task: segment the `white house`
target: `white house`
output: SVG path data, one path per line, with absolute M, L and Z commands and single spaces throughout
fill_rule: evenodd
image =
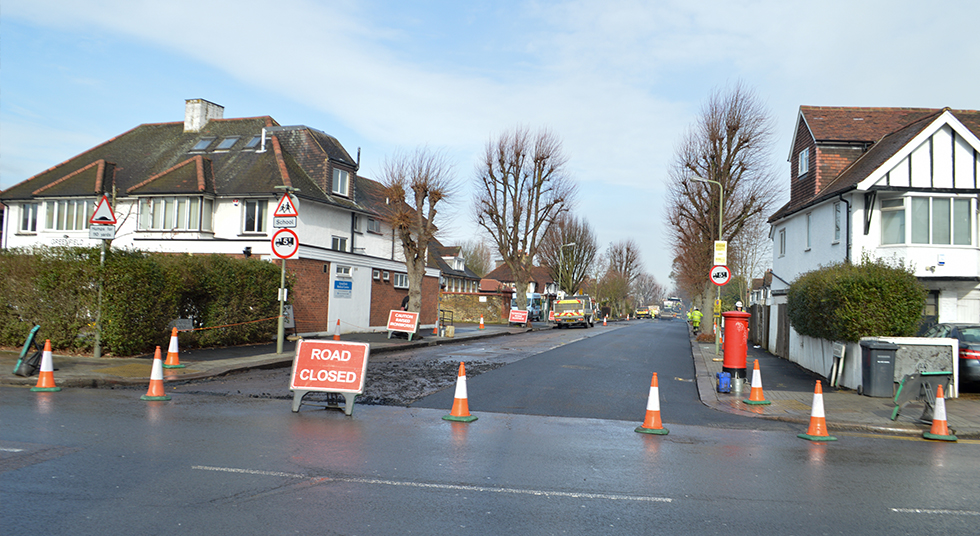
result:
M 298 333 L 333 332 L 339 319 L 342 332 L 380 329 L 386 324 L 388 311 L 399 307 L 408 287 L 402 248 L 383 218 L 387 202 L 380 184 L 357 175 L 359 165 L 334 136 L 306 126 L 281 126 L 270 117 L 223 119 L 223 107 L 199 98 L 186 101 L 183 122 L 144 124 L 107 141 L 0 193 L 4 206 L 0 247 L 15 248 L 37 245 L 96 245 L 89 237 L 89 219 L 103 194 L 111 198 L 117 223 L 112 248 L 132 248 L 155 252 L 249 256 L 279 262 L 272 252 L 273 214 L 285 189 L 292 190 L 298 206 L 298 254 L 285 265 L 298 279 L 291 297 Z M 428 268 L 423 283 L 422 324 L 435 323 L 440 270 Z
M 786 292 L 791 282 L 805 272 L 839 261 L 859 262 L 865 253 L 873 258 L 902 259 L 929 291 L 925 313 L 928 321 L 980 323 L 980 237 L 978 233 L 978 169 L 980 165 L 980 111 L 904 108 L 801 107 L 789 158 L 791 171 L 791 200 L 770 218 L 773 246 L 773 257 L 768 350 L 825 375 L 830 369 L 829 352 L 794 332 L 786 319 Z M 853 388 L 861 382 L 860 359 L 848 360 L 842 384 Z

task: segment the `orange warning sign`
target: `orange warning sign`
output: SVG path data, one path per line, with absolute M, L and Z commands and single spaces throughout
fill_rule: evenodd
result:
M 394 310 L 390 310 L 387 328 L 390 331 L 395 331 L 409 333 L 416 333 L 419 321 L 419 313 L 415 312 Z
M 337 341 L 311 340 L 299 340 L 296 346 L 296 354 L 294 358 L 290 382 L 290 390 L 323 391 L 360 394 L 364 391 L 365 376 L 369 353 L 369 344 L 365 343 Z

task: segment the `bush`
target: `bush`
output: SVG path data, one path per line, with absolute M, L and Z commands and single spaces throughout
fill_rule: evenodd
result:
M 103 292 L 100 341 L 104 354 L 133 355 L 152 352 L 156 345 L 164 346 L 169 340 L 169 327 L 173 319 L 194 317 L 195 328 L 223 326 L 227 327 L 190 332 L 181 336 L 181 347 L 247 344 L 272 340 L 276 333 L 277 321 L 267 319 L 278 316 L 277 290 L 280 280 L 280 268 L 275 264 L 256 259 L 240 259 L 217 255 L 170 255 L 113 249 L 106 252 L 105 263 L 100 267 L 98 248 L 39 248 L 28 250 L 0 250 L 0 345 L 17 347 L 35 324 L 41 325 L 40 338 L 51 340 L 54 350 L 82 352 L 93 349 L 100 273 L 103 277 Z M 287 288 L 291 287 L 293 278 L 287 278 Z
M 788 314 L 791 325 L 799 334 L 835 341 L 858 342 L 861 337 L 878 336 L 914 336 L 921 320 L 926 290 L 907 267 L 901 264 L 892 266 L 880 259 L 873 261 L 865 257 L 860 264 L 839 263 L 803 274 L 791 284 L 788 294 Z

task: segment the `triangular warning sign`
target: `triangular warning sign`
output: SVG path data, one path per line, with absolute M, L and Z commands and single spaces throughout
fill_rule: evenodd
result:
M 281 198 L 273 215 L 273 217 L 298 217 L 297 209 L 294 202 L 288 194 Z
M 106 195 L 103 195 L 98 204 L 92 216 L 89 221 L 90 224 L 115 225 L 117 222 L 111 206 L 110 205 Z

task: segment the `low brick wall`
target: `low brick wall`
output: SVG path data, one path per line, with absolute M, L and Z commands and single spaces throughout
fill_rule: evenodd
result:
M 486 324 L 500 324 L 507 323 L 510 305 L 510 294 L 450 293 L 441 293 L 440 310 L 452 311 L 454 322 L 461 322 L 474 323 L 479 322 L 481 314 Z M 485 301 L 479 300 L 486 297 Z

